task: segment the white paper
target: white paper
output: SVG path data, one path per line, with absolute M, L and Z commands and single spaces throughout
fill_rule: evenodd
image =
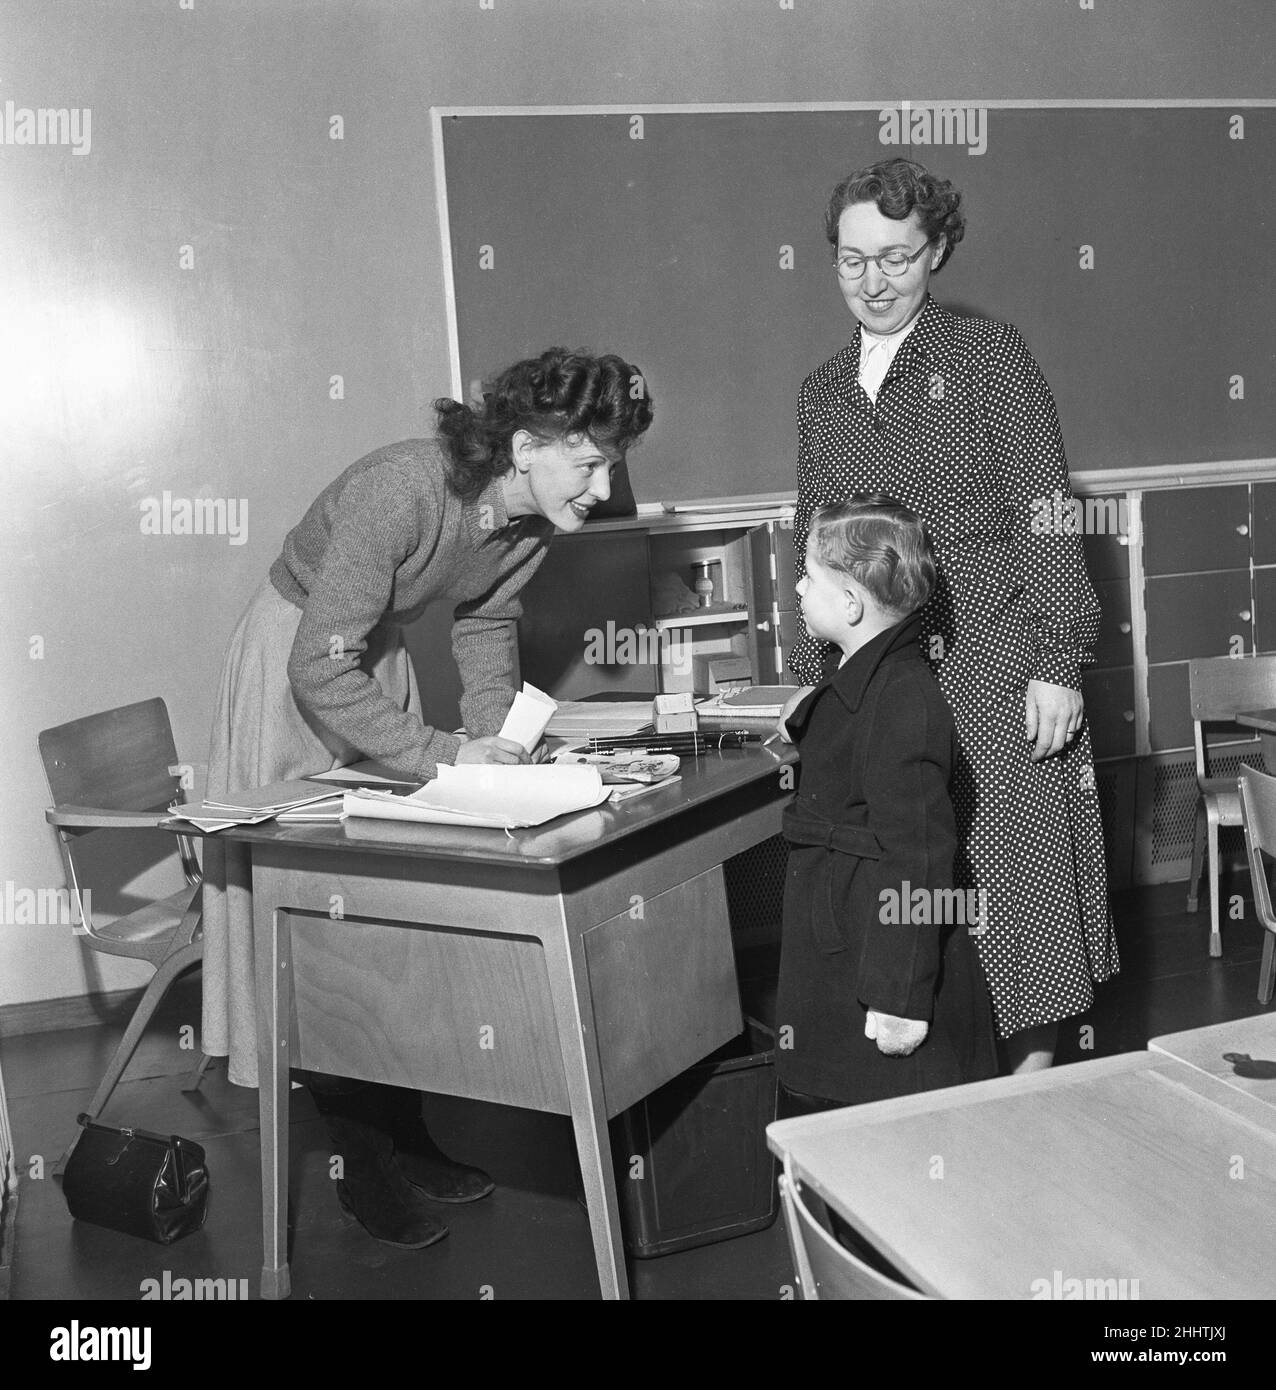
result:
M 520 743 L 530 755 L 540 740 L 557 708 L 557 702 L 528 682 L 524 682 L 523 689 L 517 693 L 498 736 Z
M 411 796 L 399 797 L 375 791 L 347 792 L 344 805 L 347 815 L 512 829 L 541 824 L 550 819 L 601 804 L 608 792 L 596 767 L 548 765 L 513 766 L 480 764 L 455 766 L 440 765 L 437 777 Z

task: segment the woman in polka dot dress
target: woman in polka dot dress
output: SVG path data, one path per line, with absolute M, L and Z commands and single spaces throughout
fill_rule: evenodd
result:
M 1099 611 L 1076 535 L 1051 527 L 1072 492 L 1051 390 L 1013 326 L 947 314 L 928 295 L 929 278 L 949 259 L 965 228 L 958 192 L 913 162 L 895 158 L 858 171 L 835 188 L 825 218 L 841 291 L 860 327 L 849 345 L 808 377 L 798 396 L 798 502 L 794 534 L 800 574 L 810 516 L 817 506 L 868 491 L 888 494 L 923 516 L 934 544 L 941 583 L 924 613 L 921 643 L 954 714 L 960 747 L 951 790 L 958 820 L 957 883 L 982 892 L 987 919 L 974 928 L 1009 1066 L 1021 1071 L 1052 1064 L 1058 1021 L 1088 1009 L 1095 985 L 1118 972 L 1091 747 L 1078 680 L 1098 633 Z M 803 683 L 818 684 L 830 649 L 806 636 L 794 646 L 790 666 Z

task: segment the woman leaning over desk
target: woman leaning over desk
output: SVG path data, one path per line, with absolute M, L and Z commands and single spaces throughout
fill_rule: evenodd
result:
M 520 593 L 539 565 L 554 530 L 579 531 L 593 506 L 609 496 L 611 471 L 652 422 L 652 404 L 639 370 L 620 358 L 552 350 L 509 367 L 486 386 L 481 407 L 438 400 L 437 439 L 413 439 L 379 449 L 350 466 L 320 494 L 296 527 L 236 627 L 225 659 L 211 741 L 208 796 L 315 774 L 368 757 L 409 778 L 426 781 L 442 763 L 527 763 L 524 748 L 497 735 L 514 697 L 515 633 Z M 337 1197 L 374 1237 L 415 1249 L 447 1234 L 426 1200 L 465 1203 L 493 1190 L 488 1175 L 442 1155 L 425 1129 L 418 1092 L 309 1073 L 303 1074 L 345 1163 Z M 203 1045 L 207 1054 L 228 1055 L 230 1080 L 248 1086 L 257 1083 L 249 866 L 243 847 L 209 839 L 205 855 Z M 460 707 L 468 739 L 423 724 L 420 695 L 400 630 L 436 599 L 456 604 L 451 647 L 463 688 Z
M 1059 1021 L 1087 1010 L 1095 985 L 1118 971 L 1092 754 L 1078 677 L 1098 633 L 1099 612 L 1077 534 L 1041 526 L 1072 495 L 1053 395 L 1019 333 L 1011 325 L 948 314 L 928 295 L 929 278 L 947 262 L 965 232 L 959 192 L 914 162 L 894 158 L 857 171 L 835 187 L 825 217 L 839 288 L 859 327 L 850 344 L 809 376 L 798 394 L 798 504 L 794 527 L 799 576 L 812 510 L 856 493 L 885 492 L 923 516 L 934 546 L 940 586 L 923 612 L 921 643 L 953 712 L 960 746 L 951 790 L 958 821 L 957 885 L 982 891 L 988 919 L 974 929 L 1008 1063 L 1016 1071 L 1051 1065 Z M 818 683 L 828 648 L 806 636 L 795 645 L 789 665 L 802 682 Z

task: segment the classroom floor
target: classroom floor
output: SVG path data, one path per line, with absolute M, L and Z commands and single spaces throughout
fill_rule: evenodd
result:
M 166 1249 L 70 1220 L 56 1180 L 25 1177 L 36 1154 L 50 1170 L 109 1055 L 122 1024 L 21 1036 L 0 1042 L 20 1171 L 13 1299 L 134 1299 L 147 1278 L 243 1280 L 254 1299 L 261 1262 L 256 1093 L 230 1085 L 219 1062 L 194 1095 L 179 1090 L 195 1059 L 178 1045 L 183 1025 L 198 1022 L 198 977 L 179 984 L 147 1034 L 103 1120 L 184 1135 L 205 1146 L 213 1181 L 209 1215 L 203 1231 Z M 598 1291 L 586 1216 L 578 1200 L 576 1163 L 569 1120 L 496 1105 L 432 1097 L 427 1112 L 436 1138 L 454 1155 L 487 1167 L 499 1184 L 493 1196 L 465 1207 L 438 1208 L 451 1227 L 449 1238 L 420 1252 L 399 1251 L 375 1242 L 339 1210 L 328 1176 L 327 1135 L 305 1090 L 292 1096 L 291 1246 L 293 1299 L 597 1299 Z M 1140 1049 L 1149 1037 L 1262 1013 L 1256 995 L 1261 933 L 1247 904 L 1246 921 L 1224 923 L 1225 957 L 1212 961 L 1207 954 L 1207 914 L 1185 915 L 1182 884 L 1120 894 L 1113 900 L 1123 961 L 1121 978 L 1102 989 L 1093 1012 L 1062 1027 L 1060 1063 Z M 793 1287 L 782 1221 L 768 1229 L 695 1249 L 629 1263 L 633 1297 L 641 1299 L 778 1299 Z M 741 958 L 742 985 L 755 1002 L 768 995 L 774 953 L 756 950 Z

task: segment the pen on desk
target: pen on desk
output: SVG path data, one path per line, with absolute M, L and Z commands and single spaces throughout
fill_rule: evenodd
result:
M 778 731 L 765 740 L 762 746 L 765 748 L 773 744 L 779 737 Z
M 617 736 L 595 735 L 590 737 L 591 744 L 609 747 L 651 747 L 657 744 L 698 744 L 706 747 L 739 746 L 748 741 L 760 740 L 761 734 L 755 730 L 737 729 L 711 732 L 702 731 L 661 734 L 652 732 Z
M 697 736 L 681 736 L 637 738 L 631 741 L 619 739 L 612 740 L 598 739 L 591 740 L 590 753 L 602 755 L 623 755 L 678 754 L 692 756 L 721 749 L 745 747 L 746 742 L 756 739 L 758 735 L 742 732 Z

